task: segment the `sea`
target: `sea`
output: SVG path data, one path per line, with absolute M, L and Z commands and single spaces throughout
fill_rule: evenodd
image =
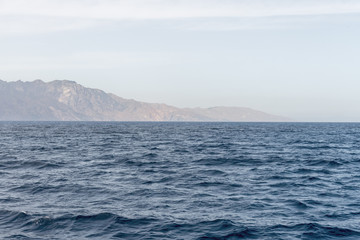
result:
M 221 123 L 155 122 L 0 122 L 0 239 L 221 239 L 360 239 L 360 123 Z

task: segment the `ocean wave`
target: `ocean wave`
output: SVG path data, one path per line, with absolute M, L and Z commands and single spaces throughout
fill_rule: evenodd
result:
M 332 124 L 308 124 L 184 123 L 24 123 L 18 124 L 8 123 L 4 125 L 0 124 L 0 210 L 0 239 L 253 239 L 360 239 L 359 189 L 360 170 L 358 145 L 360 137 L 359 124 L 341 124 L 337 131 Z
M 70 214 L 56 217 L 44 216 L 22 212 L 1 210 L 0 224 L 7 227 L 9 233 L 3 237 L 10 239 L 51 239 L 63 239 L 63 236 L 73 237 L 83 235 L 77 239 L 121 238 L 132 239 L 154 239 L 158 238 L 165 239 L 178 239 L 182 238 L 191 239 L 271 239 L 275 236 L 281 239 L 280 235 L 285 232 L 290 236 L 301 236 L 302 239 L 327 239 L 330 237 L 343 237 L 343 239 L 355 239 L 360 236 L 360 232 L 349 228 L 343 228 L 335 226 L 328 226 L 315 223 L 302 223 L 291 225 L 277 224 L 270 226 L 248 226 L 225 219 L 218 219 L 209 221 L 205 221 L 182 223 L 170 222 L 169 220 L 139 217 L 140 218 L 128 218 L 107 212 L 90 215 L 76 215 Z

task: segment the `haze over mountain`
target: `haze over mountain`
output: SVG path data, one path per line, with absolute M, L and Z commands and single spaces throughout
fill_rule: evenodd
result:
M 36 80 L 32 82 L 7 82 L 0 80 L 0 120 L 5 121 L 111 121 L 235 121 L 289 121 L 289 119 L 242 107 L 223 107 L 201 108 L 178 108 L 164 104 L 146 103 L 122 98 L 110 93 L 106 93 L 102 90 L 87 88 L 73 81 L 61 80 L 57 80 L 50 82 L 44 82 L 40 80 Z

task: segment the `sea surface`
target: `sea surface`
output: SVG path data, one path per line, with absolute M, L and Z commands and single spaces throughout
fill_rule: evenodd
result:
M 254 239 L 360 239 L 360 124 L 350 123 L 194 123 L 88 122 L 1 122 L 0 127 L 0 239 Z

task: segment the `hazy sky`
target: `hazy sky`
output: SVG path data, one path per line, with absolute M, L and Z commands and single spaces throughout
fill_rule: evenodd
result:
M 47 81 L 58 79 L 74 80 L 83 85 L 111 92 L 123 97 L 149 102 L 160 102 L 181 107 L 242 106 L 290 117 L 302 121 L 360 121 L 360 0 L 30 0 L 0 0 L 0 79 L 8 81 L 41 79 Z

